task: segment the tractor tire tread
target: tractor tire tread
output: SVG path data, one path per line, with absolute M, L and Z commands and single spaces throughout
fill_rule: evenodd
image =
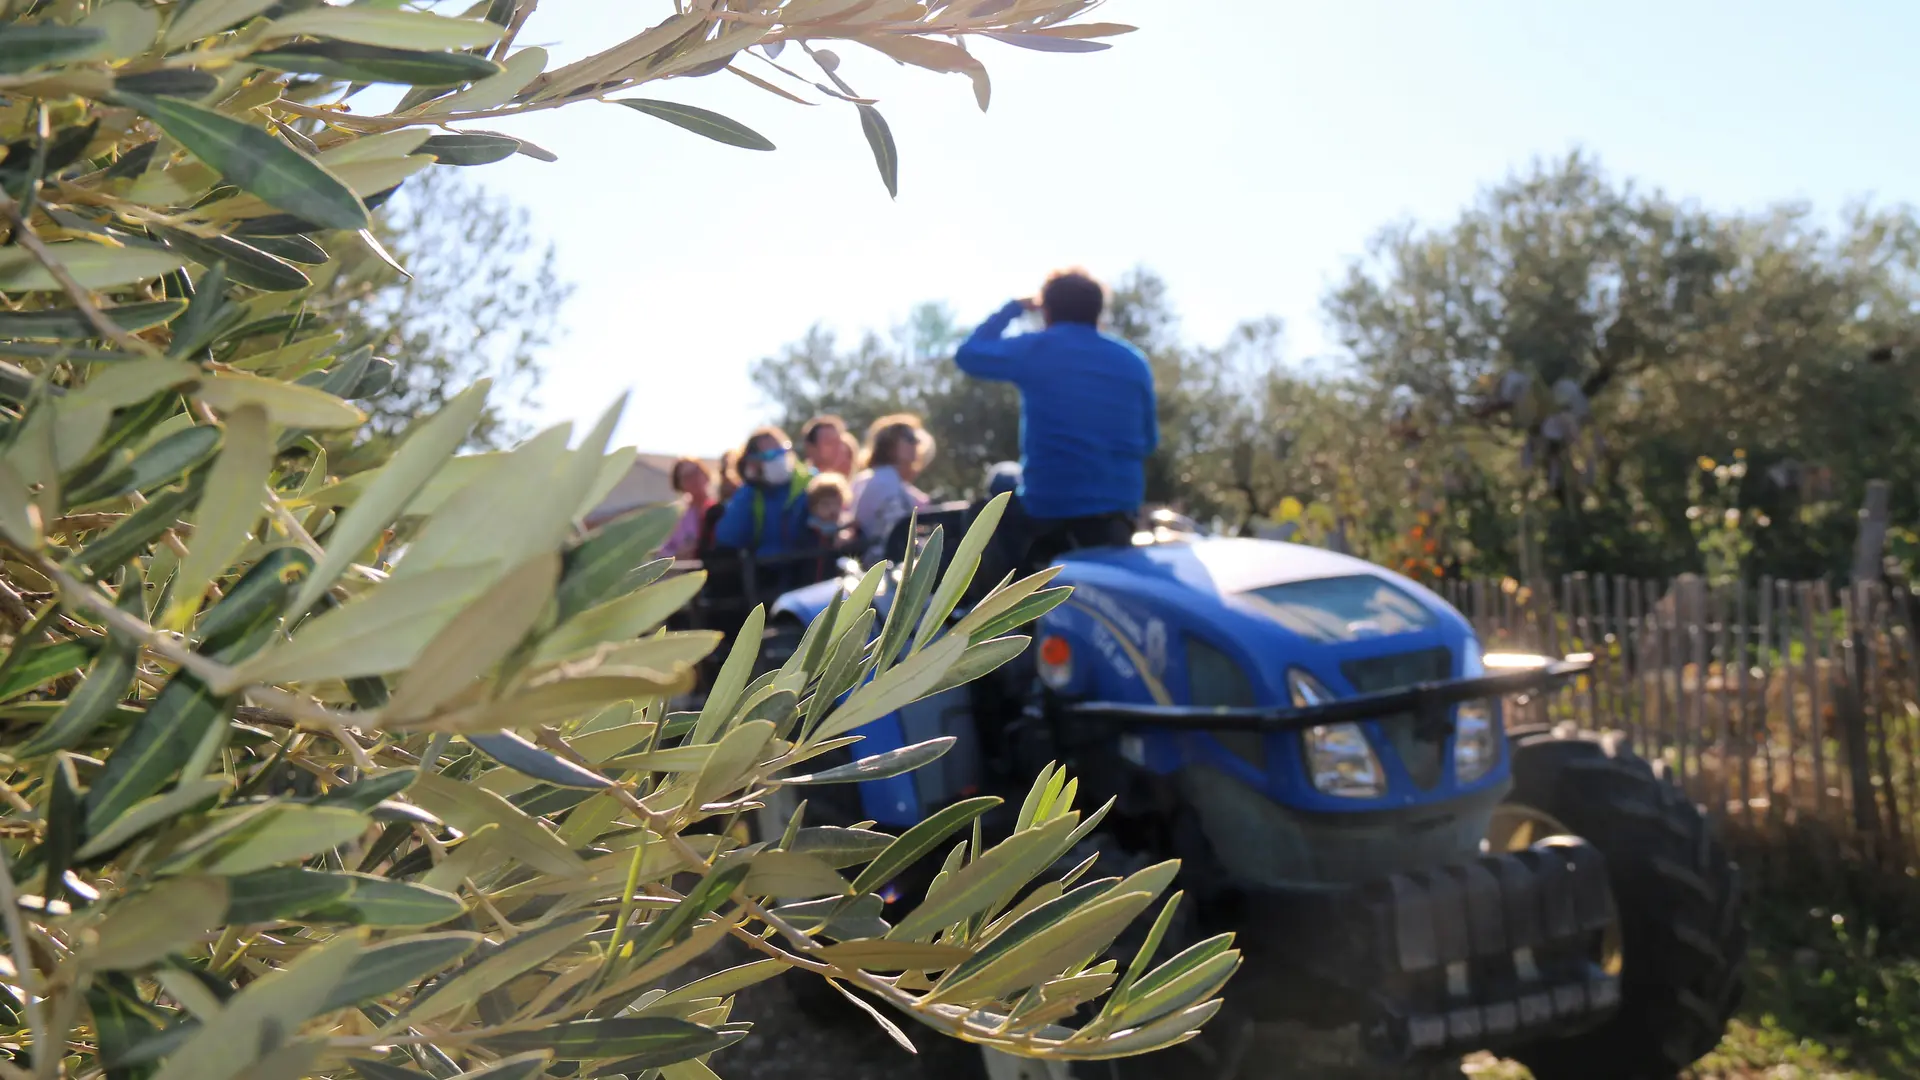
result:
M 1747 932 L 1741 916 L 1741 877 L 1699 808 L 1619 738 L 1558 729 L 1526 732 L 1511 742 L 1515 784 L 1510 800 L 1547 812 L 1597 849 L 1606 860 L 1621 924 L 1624 954 L 1621 1009 L 1594 1031 L 1516 1049 L 1512 1054 L 1542 1080 L 1672 1080 L 1716 1045 L 1743 995 Z

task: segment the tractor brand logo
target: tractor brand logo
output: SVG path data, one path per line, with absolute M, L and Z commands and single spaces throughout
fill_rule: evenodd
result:
M 1167 630 L 1165 625 L 1160 619 L 1150 617 L 1147 624 L 1143 649 L 1149 674 L 1158 679 L 1165 676 L 1167 662 Z
M 1139 624 L 1132 615 L 1105 593 L 1082 586 L 1076 589 L 1074 597 L 1102 616 L 1128 637 L 1137 647 L 1142 643 L 1144 635 Z
M 1118 677 L 1124 680 L 1135 680 L 1139 674 L 1124 655 L 1119 642 L 1109 628 L 1104 624 L 1096 621 L 1093 625 L 1091 637 L 1097 649 L 1108 662 Z

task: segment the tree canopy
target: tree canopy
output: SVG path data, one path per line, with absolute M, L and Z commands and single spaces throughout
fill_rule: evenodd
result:
M 1185 341 L 1160 278 L 1143 268 L 1116 281 L 1107 329 L 1148 353 L 1161 397 L 1162 448 L 1150 465 L 1148 497 L 1239 528 L 1269 528 L 1334 543 L 1416 574 L 1607 572 L 1653 576 L 1706 567 L 1704 549 L 1741 551 L 1733 572 L 1812 576 L 1844 570 L 1866 480 L 1890 480 L 1901 521 L 1920 513 L 1920 386 L 1911 345 L 1920 308 L 1920 222 L 1909 207 L 1849 206 L 1835 218 L 1795 203 L 1752 212 L 1713 211 L 1608 175 L 1591 156 L 1577 154 L 1536 165 L 1488 188 L 1452 222 L 1427 228 L 1404 222 L 1384 227 L 1323 302 L 1340 353 L 1310 366 L 1289 361 L 1278 321 L 1253 318 L 1217 347 Z M 923 413 L 947 460 L 929 479 L 959 494 L 977 488 L 983 463 L 1017 455 L 1017 399 L 1003 388 L 972 384 L 926 351 L 963 335 L 940 304 L 937 337 L 869 336 L 847 351 L 822 331 L 754 369 L 756 382 L 785 417 L 832 409 L 860 419 L 902 407 Z M 1733 534 L 1703 547 L 1703 530 Z
M 505 449 L 529 433 L 518 419 L 535 401 L 544 350 L 559 339 L 572 284 L 560 281 L 553 244 L 542 245 L 530 230 L 528 212 L 452 170 L 431 170 L 416 177 L 375 215 L 373 230 L 393 262 L 365 249 L 352 253 L 313 304 L 338 307 L 350 341 L 396 361 L 393 381 L 369 405 L 369 422 L 360 434 L 377 445 L 387 443 L 418 416 L 439 410 L 455 392 L 485 377 L 495 388 L 468 444 L 472 449 Z

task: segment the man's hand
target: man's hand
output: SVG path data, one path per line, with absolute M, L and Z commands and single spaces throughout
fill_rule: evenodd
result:
M 1018 299 L 1014 302 L 1019 304 L 1023 311 L 1032 312 L 1040 309 L 1041 303 L 1039 299 L 1032 297 L 1023 297 Z

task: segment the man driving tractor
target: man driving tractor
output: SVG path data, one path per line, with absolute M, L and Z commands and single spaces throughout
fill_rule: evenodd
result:
M 1101 333 L 1097 327 L 1107 298 L 1103 286 L 1082 271 L 1061 271 L 1049 276 L 1037 299 L 1012 300 L 980 325 L 958 349 L 954 360 L 961 371 L 973 377 L 1011 383 L 1020 390 L 1022 476 L 1015 500 L 1000 530 L 1007 543 L 1004 556 L 1020 567 L 1045 566 L 1064 551 L 1079 547 L 1129 544 L 1145 494 L 1145 462 L 1158 446 L 1157 408 L 1152 373 L 1142 353 L 1130 344 Z M 1043 331 L 1005 336 L 1015 318 L 1037 309 L 1045 322 Z

